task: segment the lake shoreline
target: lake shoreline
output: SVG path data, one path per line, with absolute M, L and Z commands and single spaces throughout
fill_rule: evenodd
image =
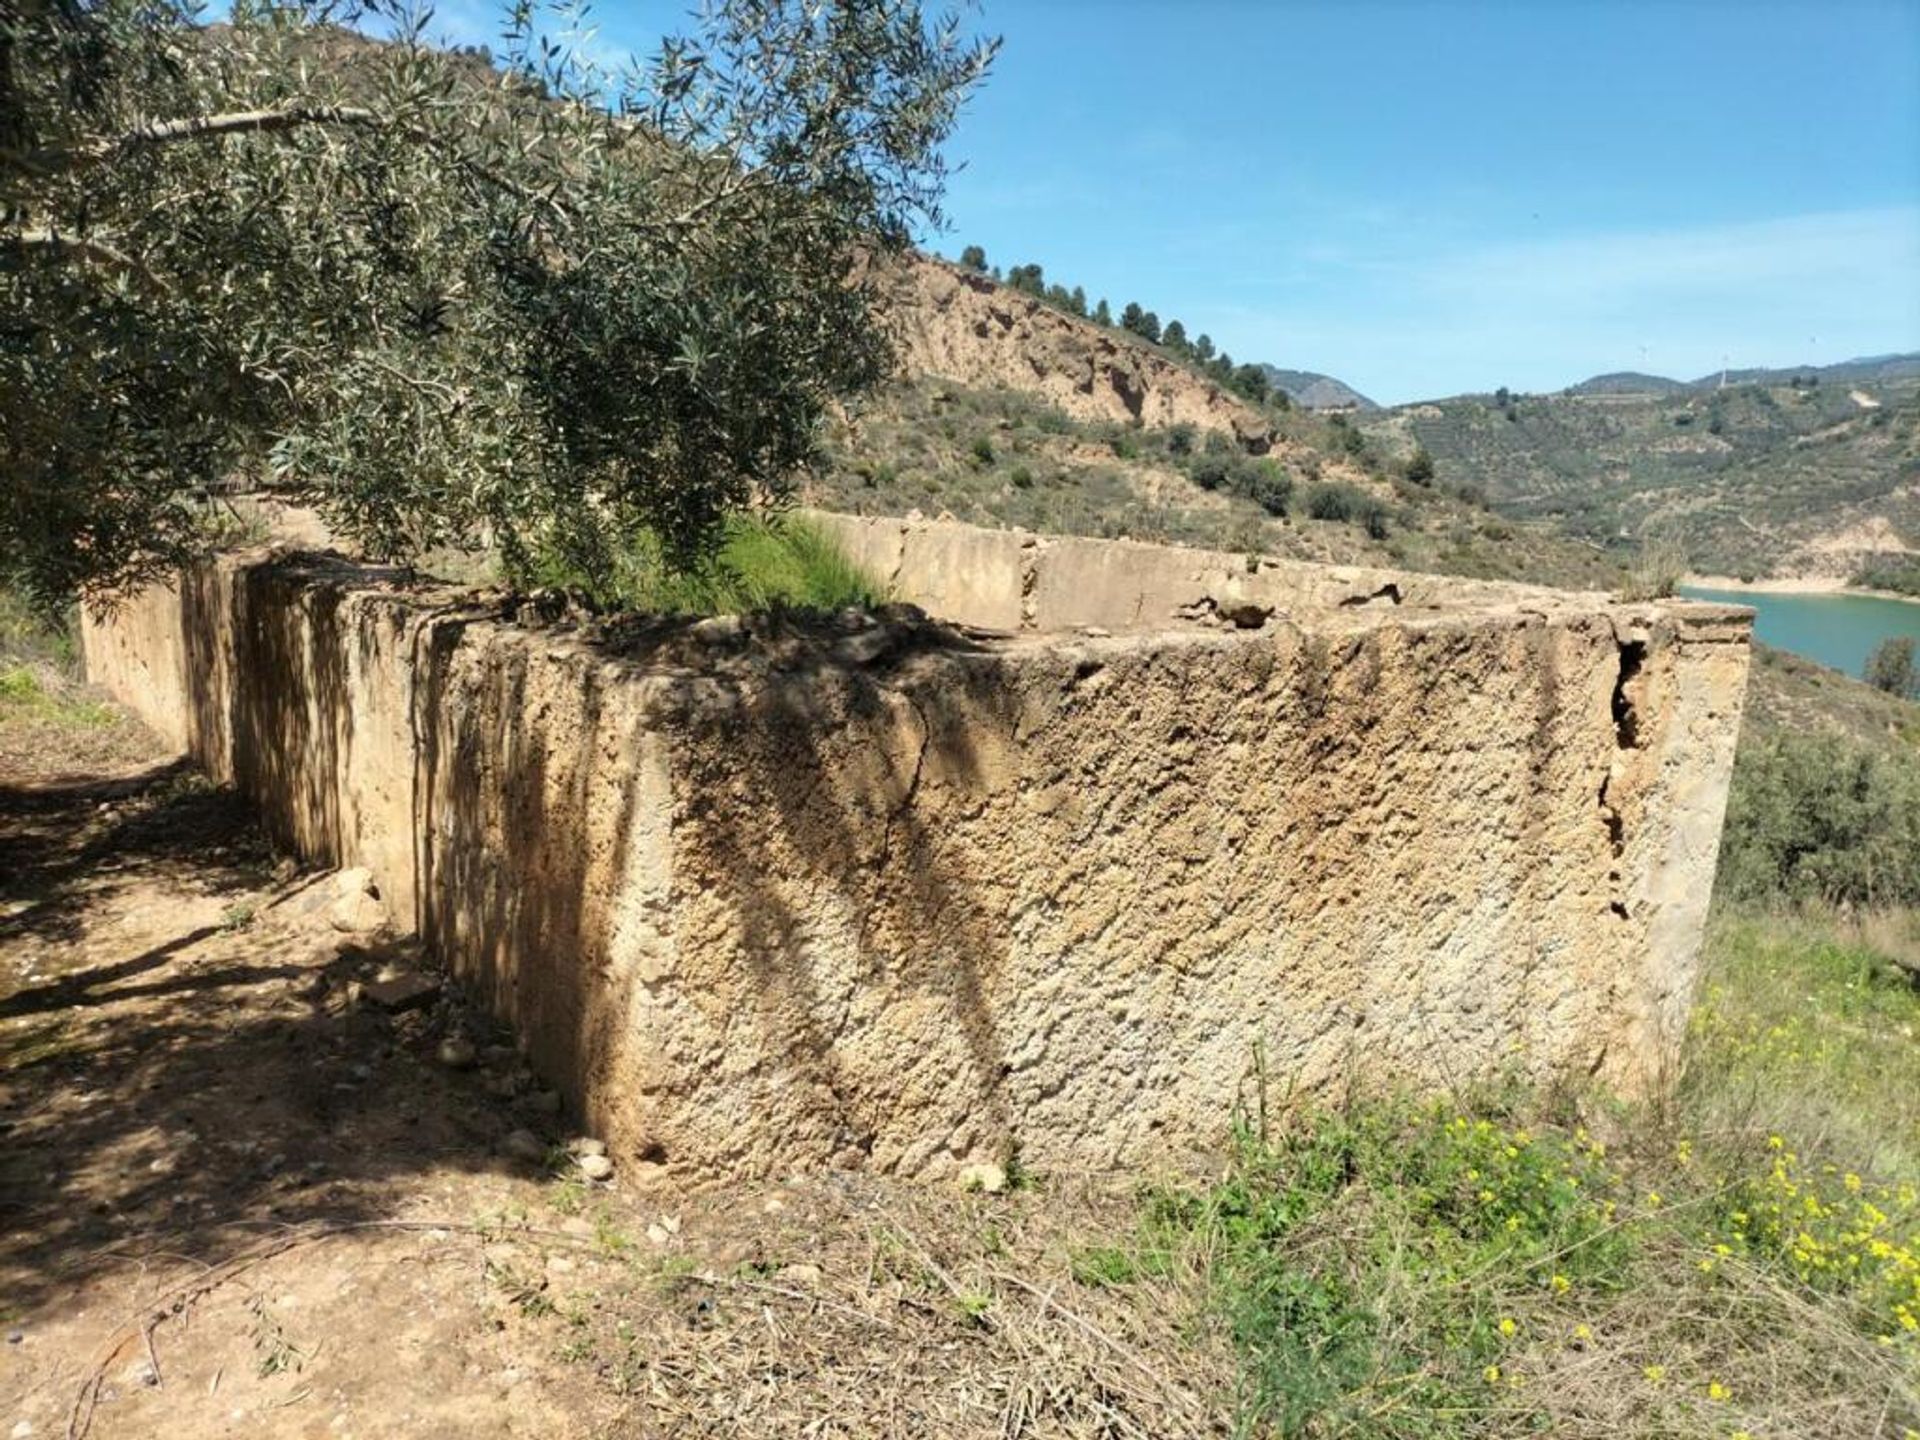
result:
M 1678 583 L 1683 587 L 1722 591 L 1796 595 L 1871 598 L 1920 605 L 1920 596 L 1882 589 L 1854 586 L 1843 581 L 1824 577 L 1781 577 L 1746 581 L 1734 577 L 1688 574 Z

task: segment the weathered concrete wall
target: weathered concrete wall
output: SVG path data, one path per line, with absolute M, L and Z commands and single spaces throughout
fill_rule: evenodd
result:
M 1508 1067 L 1650 1087 L 1670 1065 L 1688 1006 L 1746 676 L 1747 612 L 1707 606 L 1624 606 L 1509 587 L 1463 587 L 1470 604 L 1444 605 L 1445 582 L 1274 571 L 1261 628 L 1172 620 L 1211 558 L 904 526 L 901 589 L 958 596 L 990 574 L 1006 588 L 955 607 L 1000 629 L 1112 621 L 1130 583 L 1149 633 L 984 635 L 927 624 L 846 621 L 756 635 L 711 622 L 614 636 L 514 624 L 452 592 L 396 592 L 379 573 L 320 559 L 221 564 L 143 596 L 85 635 L 91 674 L 258 799 L 277 832 L 316 858 L 371 866 L 386 896 L 529 1041 L 535 1059 L 618 1149 L 706 1173 L 854 1163 L 925 1175 L 1013 1147 L 1041 1167 L 1170 1162 L 1222 1138 L 1257 1050 L 1281 1093 L 1322 1096 L 1355 1082 L 1450 1084 Z M 1070 578 L 1090 571 L 1123 577 L 1101 588 Z
M 833 536 L 856 562 L 886 583 L 898 597 L 956 623 L 996 630 L 1041 632 L 1091 628 L 1113 631 L 1156 631 L 1212 616 L 1238 615 L 1244 620 L 1325 609 L 1396 606 L 1410 613 L 1456 611 L 1475 606 L 1604 607 L 1608 597 L 1503 582 L 1479 581 L 1366 567 L 1335 567 L 1184 547 L 979 528 L 951 521 L 853 516 L 808 510 L 806 518 Z

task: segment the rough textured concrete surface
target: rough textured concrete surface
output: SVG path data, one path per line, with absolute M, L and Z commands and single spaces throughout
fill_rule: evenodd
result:
M 1405 575 L 1244 566 L 1244 558 L 889 522 L 847 522 L 905 595 L 966 625 L 901 618 L 576 628 L 538 624 L 451 590 L 399 589 L 382 572 L 310 555 L 228 560 L 146 593 L 85 633 L 91 674 L 257 799 L 279 835 L 313 858 L 367 867 L 395 919 L 412 923 L 530 1044 L 534 1061 L 618 1152 L 709 1175 L 849 1164 L 931 1176 L 1017 1152 L 1036 1167 L 1168 1166 L 1223 1137 L 1261 1056 L 1273 1099 L 1339 1096 L 1349 1085 L 1450 1085 L 1510 1068 L 1654 1089 L 1668 1076 L 1691 997 L 1748 663 L 1748 612 L 1689 604 L 1642 605 Z

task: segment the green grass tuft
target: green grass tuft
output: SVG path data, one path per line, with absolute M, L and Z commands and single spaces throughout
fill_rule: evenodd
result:
M 659 545 L 643 534 L 614 559 L 612 573 L 604 583 L 595 585 L 556 559 L 550 559 L 535 572 L 538 583 L 583 588 L 608 607 L 662 615 L 706 615 L 750 613 L 780 608 L 828 612 L 850 607 L 871 608 L 887 601 L 885 588 L 853 562 L 828 535 L 810 522 L 790 516 L 739 517 L 728 523 L 722 545 L 712 561 L 691 572 L 675 571 L 665 563 Z

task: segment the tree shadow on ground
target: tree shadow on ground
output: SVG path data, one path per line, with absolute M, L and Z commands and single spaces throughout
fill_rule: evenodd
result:
M 26 905 L 0 928 L 0 1289 L 7 1310 L 21 1317 L 72 1296 L 87 1279 L 150 1253 L 210 1264 L 240 1244 L 236 1231 L 317 1221 L 349 1223 L 386 1214 L 392 1198 L 381 1182 L 435 1168 L 500 1169 L 490 1152 L 507 1129 L 538 1122 L 487 1087 L 528 1089 L 516 1054 L 450 990 L 420 1009 L 393 1016 L 354 999 L 355 983 L 413 957 L 403 946 L 352 944 L 326 922 L 332 889 L 325 877 L 273 875 L 268 844 L 240 801 L 163 764 L 122 783 L 0 790 L 0 854 L 7 856 L 6 892 Z M 481 1067 L 453 1073 L 434 1059 L 440 1038 L 456 1027 L 481 1044 Z M 54 971 L 21 983 L 21 969 L 45 964 Z

